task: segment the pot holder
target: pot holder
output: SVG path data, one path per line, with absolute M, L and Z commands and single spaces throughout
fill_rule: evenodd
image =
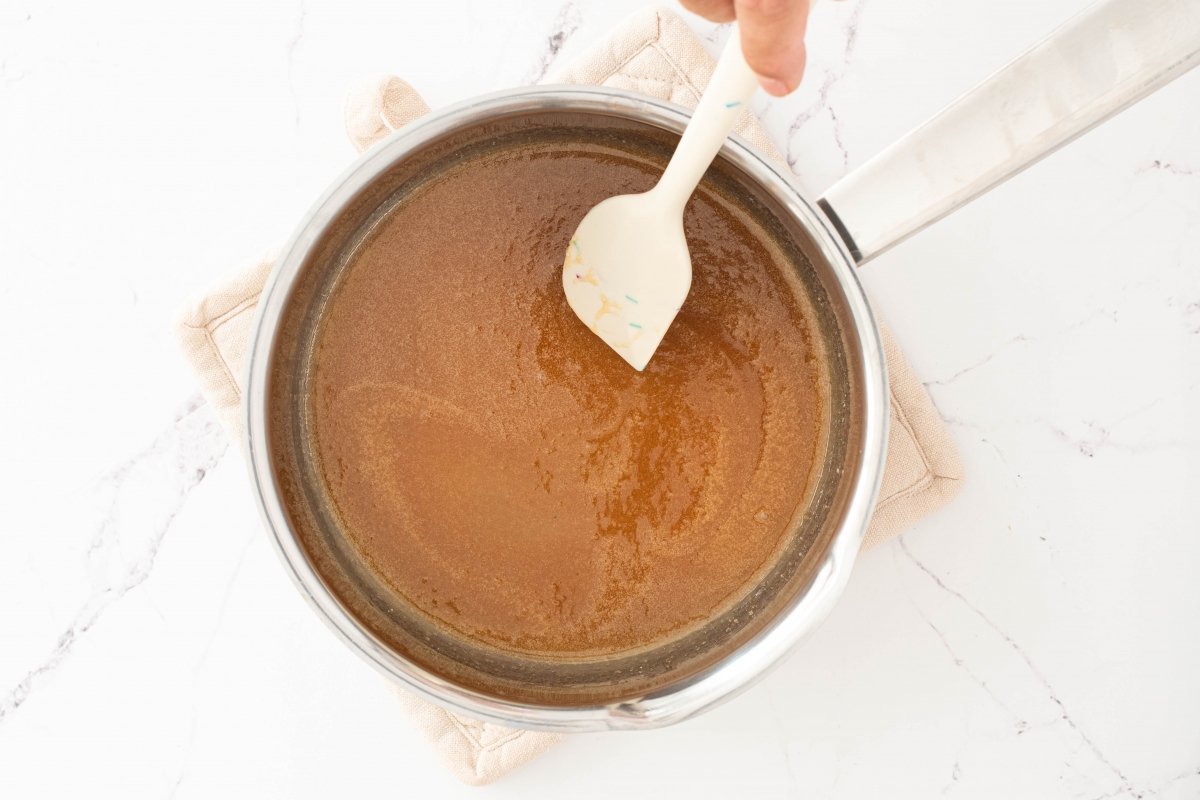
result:
M 882 330 L 890 384 L 890 432 L 882 489 L 863 547 L 879 545 L 948 502 L 956 493 L 963 474 L 955 449 L 926 392 L 886 329 Z M 635 91 L 693 108 L 713 71 L 714 61 L 683 20 L 670 11 L 651 9 L 637 14 L 565 69 L 552 74 L 547 82 L 601 85 Z M 239 409 L 246 356 L 257 300 L 273 264 L 270 257 L 200 298 L 179 317 L 177 336 L 199 380 L 205 397 L 220 416 L 231 437 L 239 441 L 244 433 Z M 453 773 L 467 784 L 487 784 L 532 759 L 561 739 L 563 735 L 512 729 L 461 717 L 397 687 L 400 703 Z M 430 110 L 420 96 L 401 79 L 389 76 L 368 82 L 350 94 L 345 113 L 348 136 L 360 152 Z M 735 131 L 775 160 L 783 160 L 755 117 L 747 111 Z

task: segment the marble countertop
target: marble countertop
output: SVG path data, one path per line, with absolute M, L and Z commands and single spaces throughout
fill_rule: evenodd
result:
M 381 796 L 462 797 L 1163 798 L 1200 797 L 1200 215 L 1200 71 L 1196 71 L 866 267 L 863 278 L 950 427 L 969 477 L 954 504 L 863 559 L 830 621 L 785 664 L 744 696 L 691 722 L 649 734 L 579 735 L 487 790 L 462 787 L 432 757 L 380 678 L 330 635 L 289 583 L 260 527 L 240 457 L 200 398 L 171 336 L 171 319 L 188 298 L 282 241 L 318 193 L 352 158 L 340 118 L 345 88 L 365 76 L 393 72 L 411 81 L 435 105 L 534 80 L 603 35 L 641 0 L 209 1 L 193 3 L 4 0 L 0 7 L 0 469 L 4 514 L 0 588 L 0 796 L 272 797 Z M 797 95 L 757 106 L 806 189 L 817 194 L 1081 7 L 1085 0 L 822 0 L 813 11 L 809 75 Z M 724 31 L 692 19 L 715 48 Z

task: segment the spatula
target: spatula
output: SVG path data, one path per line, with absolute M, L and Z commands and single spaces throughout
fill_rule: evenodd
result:
M 683 226 L 683 212 L 687 202 L 759 84 L 744 58 L 735 29 L 662 177 L 652 189 L 644 193 L 617 196 L 604 200 L 589 211 L 570 240 L 564 264 L 563 283 L 569 305 L 582 322 L 639 372 L 646 367 L 685 300 L 691 285 L 692 267 Z

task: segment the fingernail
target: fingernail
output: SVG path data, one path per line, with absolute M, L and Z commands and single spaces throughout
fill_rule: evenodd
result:
M 783 96 L 789 93 L 789 88 L 784 82 L 777 79 L 764 77 L 760 76 L 759 80 L 762 87 L 767 93 L 776 96 Z

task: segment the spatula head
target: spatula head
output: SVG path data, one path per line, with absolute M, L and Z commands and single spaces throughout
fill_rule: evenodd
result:
M 585 217 L 571 239 L 564 264 L 563 283 L 568 303 L 579 319 L 634 368 L 643 370 L 659 345 L 687 296 L 691 283 L 691 263 L 679 210 L 665 209 L 653 193 L 612 197 L 595 206 Z

